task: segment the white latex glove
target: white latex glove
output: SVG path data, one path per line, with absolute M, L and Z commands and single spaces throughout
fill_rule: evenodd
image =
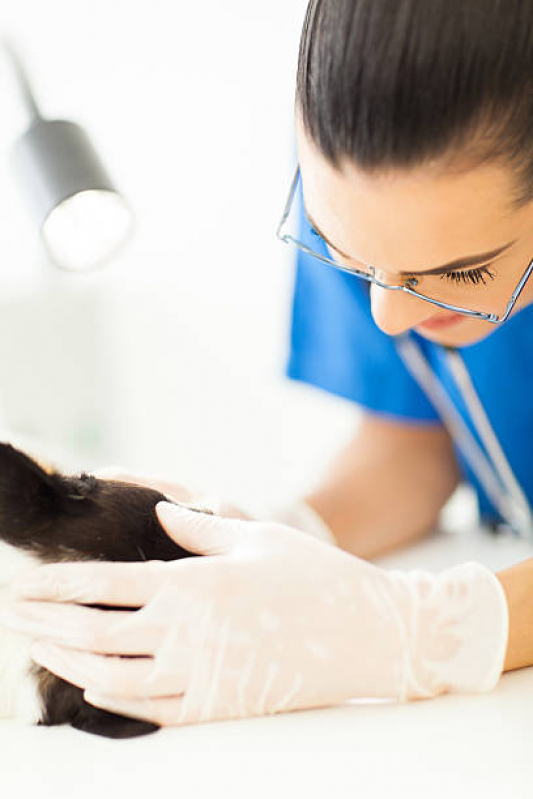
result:
M 166 726 L 261 715 L 333 705 L 355 697 L 395 697 L 402 701 L 436 696 L 445 692 L 484 692 L 496 686 L 503 668 L 508 634 L 508 611 L 503 588 L 492 571 L 473 561 L 434 574 L 418 570 L 386 570 L 284 525 L 219 518 L 160 502 L 156 511 L 169 536 L 183 547 L 206 556 L 170 562 L 115 563 L 95 562 L 42 565 L 31 571 L 36 581 L 24 594 L 46 601 L 14 601 L 12 617 L 4 612 L 0 622 L 27 634 L 62 645 L 51 649 L 34 644 L 31 655 L 50 671 L 85 689 L 85 699 L 96 706 Z M 108 611 L 63 603 L 100 603 L 141 608 L 136 611 Z M 121 659 L 125 654 L 147 657 Z

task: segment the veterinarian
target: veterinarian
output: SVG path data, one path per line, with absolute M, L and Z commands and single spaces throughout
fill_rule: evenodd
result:
M 173 563 L 84 563 L 40 566 L 18 588 L 13 607 L 19 629 L 40 639 L 31 649 L 34 660 L 84 689 L 86 700 L 98 706 L 168 726 L 331 705 L 356 696 L 392 696 L 404 701 L 452 692 L 482 692 L 494 689 L 503 672 L 533 664 L 533 557 L 497 574 L 473 561 L 438 573 L 381 569 L 366 559 L 424 537 L 436 527 L 441 509 L 462 479 L 474 486 L 482 523 L 532 540 L 533 462 L 533 92 L 533 2 L 491 0 L 311 0 L 300 46 L 295 117 L 298 165 L 278 235 L 297 248 L 297 266 L 288 375 L 354 401 L 363 411 L 362 424 L 313 491 L 271 519 L 251 520 L 234 508 L 221 518 L 160 502 L 156 513 L 169 536 L 201 557 Z M 100 603 L 141 608 L 136 613 L 90 609 L 75 603 Z M 187 490 L 174 485 L 167 494 L 186 502 Z M 296 234 L 289 232 L 294 214 L 300 220 Z

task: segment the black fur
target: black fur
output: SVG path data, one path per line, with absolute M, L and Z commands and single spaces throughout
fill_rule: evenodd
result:
M 0 539 L 13 546 L 29 552 L 44 562 L 95 560 L 131 562 L 156 559 L 166 561 L 198 556 L 172 541 L 159 523 L 154 506 L 161 500 L 171 501 L 160 492 L 137 485 L 100 479 L 85 473 L 77 476 L 65 476 L 56 471 L 47 471 L 35 461 L 9 444 L 0 443 Z M 82 689 L 63 680 L 37 664 L 32 664 L 32 673 L 37 677 L 45 711 L 41 724 L 50 725 L 69 723 L 75 728 L 99 735 L 115 738 L 126 738 L 158 731 L 158 725 L 118 715 L 95 707 L 84 701 Z M 108 610 L 115 609 L 108 606 L 90 605 Z

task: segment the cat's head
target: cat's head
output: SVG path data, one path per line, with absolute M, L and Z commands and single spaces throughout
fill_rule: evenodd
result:
M 87 473 L 69 476 L 44 465 L 7 443 L 0 443 L 0 599 L 13 579 L 39 563 L 87 560 L 125 561 L 172 560 L 195 556 L 178 545 L 167 535 L 158 520 L 155 507 L 160 500 L 172 501 L 158 491 L 138 485 L 97 478 Z M 110 737 L 129 737 L 155 731 L 156 725 L 107 712 L 85 703 L 81 689 L 66 682 L 33 662 L 29 655 L 31 639 L 0 627 L 0 716 L 46 725 L 68 723 L 79 729 Z

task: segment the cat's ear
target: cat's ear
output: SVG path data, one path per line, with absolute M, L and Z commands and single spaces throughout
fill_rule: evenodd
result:
M 0 442 L 0 513 L 21 514 L 25 516 L 27 512 L 42 510 L 43 506 L 50 507 L 65 495 L 65 482 L 63 476 L 42 466 L 34 459 L 7 443 Z

